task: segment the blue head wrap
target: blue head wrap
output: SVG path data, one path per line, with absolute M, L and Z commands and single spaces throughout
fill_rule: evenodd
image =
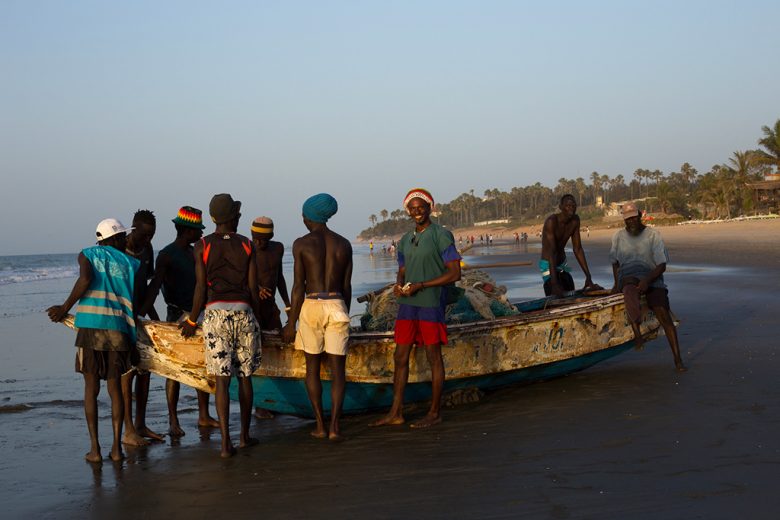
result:
M 309 198 L 304 202 L 302 212 L 304 217 L 314 222 L 320 223 L 324 223 L 338 211 L 338 204 L 334 197 L 326 193 L 320 193 Z

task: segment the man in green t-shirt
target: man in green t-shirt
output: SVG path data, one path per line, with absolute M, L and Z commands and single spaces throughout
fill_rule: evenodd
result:
M 394 356 L 394 395 L 392 407 L 386 416 L 374 422 L 372 426 L 401 424 L 405 422 L 402 411 L 404 390 L 408 379 L 410 355 L 413 345 L 424 348 L 431 368 L 432 399 L 430 408 L 425 417 L 409 425 L 414 428 L 425 428 L 441 422 L 440 408 L 444 379 L 444 366 L 440 345 L 447 343 L 445 312 L 447 297 L 447 287 L 460 279 L 460 255 L 456 249 L 452 233 L 429 219 L 434 206 L 434 199 L 427 190 L 416 188 L 408 193 L 404 200 L 404 206 L 415 223 L 414 231 L 406 233 L 398 243 L 398 258 L 399 268 L 394 293 L 398 299 L 399 309 L 395 327 L 396 350 Z

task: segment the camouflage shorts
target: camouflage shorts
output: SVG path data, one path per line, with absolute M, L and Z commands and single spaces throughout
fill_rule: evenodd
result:
M 251 311 L 241 311 L 214 309 L 207 309 L 204 314 L 203 331 L 205 342 L 205 355 L 206 369 L 208 374 L 219 376 L 226 376 L 249 377 L 260 364 L 261 356 L 261 338 L 259 325 Z

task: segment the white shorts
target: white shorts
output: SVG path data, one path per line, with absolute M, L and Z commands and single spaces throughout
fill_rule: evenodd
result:
M 299 326 L 295 340 L 295 348 L 310 354 L 320 354 L 324 352 L 330 354 L 343 356 L 347 354 L 347 344 L 349 337 L 350 320 L 345 303 L 342 299 L 304 299 L 299 318 Z

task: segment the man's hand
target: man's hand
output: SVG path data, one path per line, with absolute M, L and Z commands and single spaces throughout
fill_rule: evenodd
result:
M 551 283 L 551 291 L 554 296 L 558 297 L 562 297 L 564 296 L 564 292 L 563 290 L 558 283 Z
M 269 288 L 261 286 L 259 290 L 259 296 L 260 300 L 265 300 L 272 297 L 273 293 Z
M 397 297 L 403 296 L 404 294 L 402 285 L 398 283 L 395 283 L 393 287 L 393 294 Z
M 295 339 L 296 331 L 294 323 L 288 322 L 283 328 L 281 333 L 282 341 L 287 344 L 294 343 Z
M 642 294 L 646 293 L 648 291 L 649 285 L 648 281 L 645 279 L 641 279 L 637 285 L 638 291 Z
M 52 322 L 60 322 L 64 318 L 67 313 L 67 309 L 65 309 L 64 305 L 56 305 L 47 309 L 47 313 Z
M 194 336 L 197 329 L 197 324 L 193 325 L 187 320 L 183 320 L 178 324 L 178 328 L 181 329 L 181 335 L 186 338 L 190 338 L 190 337 Z

